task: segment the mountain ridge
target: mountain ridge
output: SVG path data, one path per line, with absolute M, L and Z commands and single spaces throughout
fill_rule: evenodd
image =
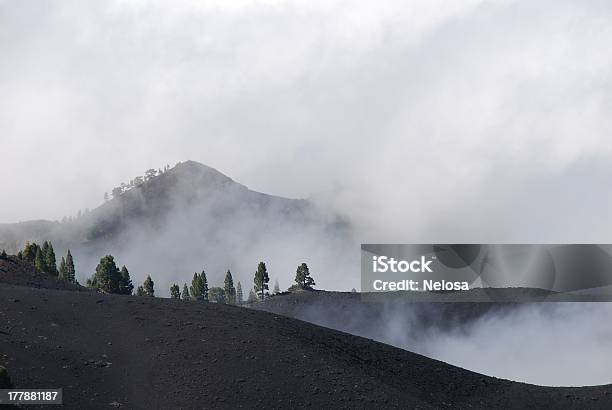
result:
M 241 271 L 246 275 L 261 259 L 276 265 L 277 272 L 288 275 L 300 263 L 306 260 L 324 269 L 343 270 L 343 263 L 337 258 L 338 248 L 347 248 L 352 234 L 349 222 L 340 215 L 326 210 L 305 199 L 294 199 L 253 191 L 212 167 L 190 160 L 158 173 L 153 171 L 115 189 L 113 198 L 72 220 L 62 222 L 42 220 L 0 225 L 0 249 L 6 249 L 8 253 L 17 253 L 27 241 L 41 243 L 46 240 L 51 241 L 58 255 L 64 254 L 69 248 L 76 259 L 78 279 L 83 280 L 90 276 L 101 256 L 111 254 L 136 272 L 135 279 L 140 281 L 148 274 L 161 279 L 163 286 L 185 282 L 194 271 L 201 271 L 203 267 L 213 270 L 220 278 L 229 269 Z
M 34 219 L 16 222 L 0 223 L 0 249 L 5 249 L 10 253 L 16 253 L 26 240 L 33 241 L 44 241 L 55 235 L 55 230 L 60 226 L 76 226 L 89 223 L 108 223 L 108 213 L 117 212 L 119 207 L 123 215 L 140 211 L 146 212 L 167 210 L 168 203 L 157 206 L 152 206 L 152 201 L 172 201 L 168 197 L 180 190 L 189 188 L 194 190 L 197 194 L 210 193 L 215 190 L 227 188 L 250 195 L 255 199 L 264 202 L 279 202 L 298 207 L 309 207 L 314 205 L 306 199 L 298 198 L 289 198 L 255 191 L 236 181 L 215 168 L 193 160 L 186 160 L 146 181 L 108 200 L 74 220 L 62 221 L 43 219 Z M 84 241 L 95 239 L 101 232 L 92 232 Z M 196 200 L 198 196 L 193 197 L 186 197 L 185 200 Z M 62 241 L 62 237 L 54 239 Z M 96 218 L 102 221 L 95 222 Z

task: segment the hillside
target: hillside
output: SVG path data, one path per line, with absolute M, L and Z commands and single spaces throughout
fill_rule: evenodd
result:
M 153 298 L 144 298 L 42 289 L 0 284 L 0 315 L 4 324 L 0 332 L 0 342 L 3 347 L 0 364 L 7 367 L 16 386 L 33 388 L 64 387 L 65 408 L 107 408 L 120 406 L 127 408 L 350 408 L 608 408 L 612 386 L 585 388 L 545 388 L 490 378 L 376 342 L 269 313 L 230 306 Z
M 612 380 L 610 369 L 599 358 L 608 357 L 611 352 L 606 324 L 612 310 L 611 303 L 578 303 L 540 302 L 518 303 L 509 302 L 449 303 L 441 302 L 431 303 L 415 302 L 403 292 L 373 299 L 359 293 L 316 291 L 304 291 L 277 295 L 260 302 L 253 303 L 249 307 L 306 321 L 314 324 L 368 338 L 492 376 L 548 386 L 574 386 L 606 384 Z M 520 298 L 535 290 L 525 289 L 496 289 L 498 300 Z M 582 346 L 576 354 L 566 355 L 576 346 Z
M 71 290 L 87 290 L 79 285 L 73 284 L 58 280 L 57 277 L 43 273 L 38 273 L 32 264 L 21 260 L 14 256 L 10 255 L 5 258 L 0 258 L 0 283 L 24 286 L 35 288 Z
M 228 267 L 237 272 L 251 272 L 262 257 L 274 262 L 279 272 L 289 272 L 304 259 L 339 273 L 354 268 L 345 263 L 349 258 L 342 257 L 352 251 L 350 225 L 337 215 L 319 208 L 307 200 L 289 199 L 253 191 L 211 167 L 192 161 L 186 161 L 161 173 L 137 183 L 95 209 L 73 220 L 63 222 L 37 221 L 0 225 L 0 249 L 6 249 L 10 253 L 16 253 L 27 239 L 38 243 L 51 240 L 57 253 L 64 254 L 69 248 L 76 259 L 78 279 L 82 282 L 89 276 L 102 256 L 110 253 L 130 268 L 136 281 L 141 281 L 150 273 L 165 290 L 174 282 L 180 283 L 204 268 L 211 274 L 210 280 L 221 280 Z
M 0 224 L 0 248 L 15 254 L 25 240 L 37 241 L 52 240 L 58 243 L 90 243 L 102 239 L 116 239 L 135 224 L 149 225 L 160 228 L 173 212 L 185 212 L 192 208 L 201 209 L 205 207 L 213 209 L 217 218 L 240 212 L 257 213 L 261 218 L 269 214 L 279 214 L 285 217 L 306 222 L 320 216 L 314 206 L 306 200 L 291 199 L 261 193 L 251 190 L 215 169 L 194 161 L 185 161 L 166 171 L 139 184 L 74 220 L 62 222 L 35 220 L 11 224 Z M 333 221 L 342 226 L 341 220 Z

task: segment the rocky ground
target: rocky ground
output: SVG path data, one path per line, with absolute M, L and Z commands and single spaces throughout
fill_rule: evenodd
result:
M 0 364 L 8 369 L 12 382 L 19 388 L 63 388 L 65 408 L 191 409 L 214 408 L 493 408 L 609 408 L 612 404 L 612 386 L 581 388 L 546 388 L 501 380 L 481 375 L 377 342 L 267 312 L 231 306 L 166 299 L 108 295 L 87 291 L 78 292 L 39 285 L 34 287 L 3 283 L 12 276 L 0 270 Z

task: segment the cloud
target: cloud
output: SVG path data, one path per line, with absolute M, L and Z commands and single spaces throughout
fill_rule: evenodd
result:
M 611 8 L 606 2 L 521 2 L 511 1 L 446 3 L 436 2 L 333 3 L 327 2 L 172 2 L 117 1 L 48 3 L 43 5 L 0 2 L 0 44 L 3 55 L 0 65 L 0 141 L 7 149 L 0 164 L 4 188 L 15 199 L 1 202 L 0 222 L 59 217 L 100 203 L 103 192 L 147 169 L 189 158 L 210 164 L 253 189 L 293 197 L 312 197 L 351 216 L 365 241 L 475 240 L 479 242 L 513 240 L 586 241 L 604 238 L 598 229 L 606 212 L 605 205 L 587 213 L 577 192 L 603 204 L 610 200 L 597 182 L 610 177 L 610 54 L 601 52 L 612 39 Z M 560 223 L 569 224 L 568 231 L 556 229 Z
M 612 370 L 605 359 L 610 356 L 612 346 L 608 342 L 612 333 L 609 317 L 611 304 L 602 303 L 480 304 L 438 304 L 389 302 L 385 303 L 353 302 L 346 297 L 321 297 L 306 304 L 295 303 L 267 305 L 275 312 L 288 315 L 323 326 L 373 339 L 486 375 L 521 382 L 549 386 L 580 386 L 608 384 L 612 377 Z

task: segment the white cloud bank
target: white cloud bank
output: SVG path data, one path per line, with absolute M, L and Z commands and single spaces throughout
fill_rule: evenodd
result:
M 204 2 L 126 1 L 104 2 L 5 2 L 0 2 L 0 132 L 2 189 L 11 196 L 0 203 L 0 222 L 40 218 L 57 218 L 100 203 L 103 192 L 145 170 L 189 158 L 212 165 L 253 189 L 293 197 L 313 197 L 350 215 L 360 228 L 362 241 L 528 241 L 609 241 L 608 211 L 611 199 L 606 185 L 611 175 L 610 109 L 612 54 L 605 51 L 612 40 L 612 5 L 602 1 L 385 2 Z

